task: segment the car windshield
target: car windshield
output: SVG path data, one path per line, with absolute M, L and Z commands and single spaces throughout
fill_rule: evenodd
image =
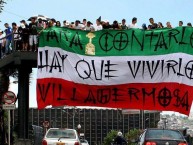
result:
M 147 139 L 161 139 L 176 140 L 182 140 L 183 138 L 183 137 L 180 132 L 173 130 L 166 130 L 162 129 L 164 130 L 148 130 L 146 136 Z
M 60 138 L 60 137 L 64 138 L 75 139 L 76 138 L 76 134 L 75 134 L 74 130 L 62 129 L 50 129 L 47 134 L 46 137 L 49 138 Z

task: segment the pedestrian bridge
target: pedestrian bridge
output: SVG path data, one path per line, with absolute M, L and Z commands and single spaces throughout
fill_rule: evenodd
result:
M 24 140 L 28 139 L 28 132 L 29 134 L 28 127 L 28 119 L 29 101 L 29 91 L 30 75 L 32 71 L 32 68 L 36 68 L 37 66 L 37 52 L 25 51 L 13 51 L 13 52 L 7 55 L 0 59 L 0 71 L 2 71 L 6 76 L 14 75 L 14 73 L 17 73 L 18 81 L 18 94 L 16 94 L 18 102 L 18 122 L 17 122 L 19 125 L 18 136 L 19 138 Z
M 10 53 L 12 54 L 7 55 L 1 59 L 0 60 L 0 69 L 5 68 L 10 68 L 17 67 L 19 65 L 25 66 L 27 65 L 28 67 L 35 68 L 37 67 L 37 52 L 25 51 L 27 52 L 16 51 L 14 52 Z

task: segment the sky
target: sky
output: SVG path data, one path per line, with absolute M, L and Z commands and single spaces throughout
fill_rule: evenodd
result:
M 94 23 L 96 19 L 100 16 L 102 20 L 107 20 L 111 23 L 116 19 L 119 23 L 124 18 L 126 19 L 126 23 L 130 24 L 133 17 L 137 17 L 137 24 L 139 28 L 144 23 L 149 24 L 149 18 L 153 17 L 156 23 L 161 21 L 165 27 L 166 22 L 170 21 L 173 27 L 177 27 L 180 20 L 182 20 L 185 26 L 189 22 L 193 24 L 193 10 L 192 8 L 193 4 L 193 0 L 131 0 L 99 0 L 95 1 L 89 0 L 81 0 L 83 1 L 75 0 L 28 0 L 4 0 L 8 3 L 4 5 L 3 13 L 0 13 L 0 29 L 4 31 L 4 23 L 8 23 L 11 25 L 12 22 L 16 22 L 19 26 L 22 19 L 27 20 L 29 17 L 40 14 L 60 21 L 67 20 L 71 22 L 78 20 L 82 21 L 83 17 L 89 20 Z M 33 77 L 31 81 L 30 90 L 30 107 L 37 107 L 35 92 L 36 92 L 36 69 L 33 69 Z M 13 89 L 14 92 L 17 93 L 17 88 L 16 84 L 11 83 L 10 89 Z
M 24 19 L 27 20 L 31 16 L 41 14 L 60 21 L 67 20 L 71 22 L 77 20 L 81 20 L 84 18 L 93 22 L 94 22 L 100 15 L 102 19 L 108 20 L 112 23 L 115 19 L 120 22 L 125 17 L 127 24 L 131 23 L 131 19 L 134 17 L 138 17 L 138 26 L 140 26 L 144 23 L 149 24 L 149 18 L 152 17 L 154 18 L 155 22 L 162 22 L 165 26 L 167 21 L 170 21 L 173 27 L 177 27 L 179 19 L 183 21 L 185 25 L 189 22 L 193 23 L 193 19 L 191 19 L 193 12 L 192 6 L 193 2 L 192 0 L 131 0 L 96 0 L 98 1 L 86 0 L 81 1 L 75 0 L 56 0 L 52 1 L 44 0 L 26 0 L 28 1 L 20 0 L 4 0 L 8 2 L 4 6 L 4 11 L 0 15 L 0 20 L 2 21 L 0 24 L 0 29 L 4 29 L 4 23 L 10 23 L 15 22 L 19 25 L 20 20 Z

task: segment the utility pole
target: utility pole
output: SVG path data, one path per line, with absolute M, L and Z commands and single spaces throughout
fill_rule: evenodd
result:
M 75 129 L 75 107 L 73 107 L 73 129 Z
M 69 113 L 64 110 L 61 110 L 66 113 L 72 117 L 72 120 L 73 124 L 72 122 L 73 126 L 73 129 L 75 129 L 75 114 L 76 116 L 75 106 L 73 106 L 73 110 L 72 114 Z M 64 108 L 63 107 L 63 109 L 64 109 Z
M 142 122 L 141 123 L 142 131 L 144 128 L 144 110 L 142 110 L 141 113 Z

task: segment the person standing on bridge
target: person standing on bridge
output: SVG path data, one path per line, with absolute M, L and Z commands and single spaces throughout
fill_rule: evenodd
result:
M 3 48 L 4 50 L 4 42 L 5 44 L 4 40 L 3 36 L 4 38 L 3 32 L 4 31 L 0 30 L 0 58 L 2 58 L 4 52 Z
M 10 54 L 11 52 L 11 48 L 10 50 L 11 45 L 10 47 L 12 40 L 12 30 L 8 23 L 5 23 L 4 25 L 6 29 L 5 30 L 6 40 L 5 51 L 6 55 Z
M 37 24 L 35 20 L 37 20 L 35 18 L 31 18 L 31 23 L 29 25 L 29 39 L 30 51 L 35 50 L 33 51 L 37 51 L 37 37 L 38 33 L 37 28 Z

